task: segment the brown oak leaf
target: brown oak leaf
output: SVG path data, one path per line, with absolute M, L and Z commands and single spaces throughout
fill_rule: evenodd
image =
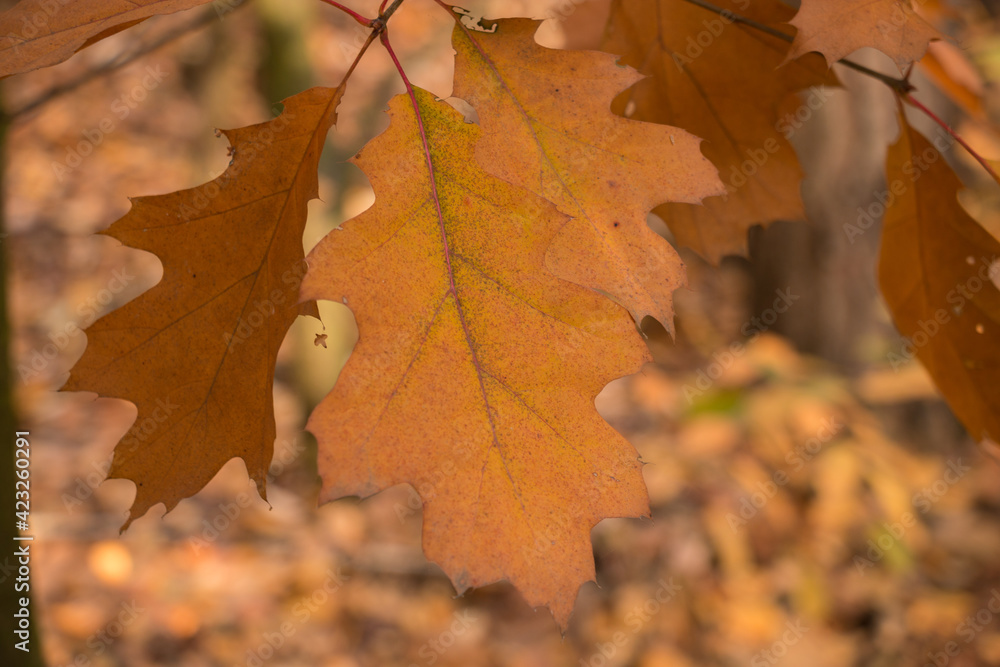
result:
M 925 54 L 930 41 L 944 38 L 940 32 L 914 11 L 911 0 L 802 0 L 801 8 L 790 22 L 798 31 L 787 59 L 793 59 L 803 54 L 815 51 L 822 53 L 829 65 L 860 48 L 873 47 L 888 55 L 902 71 Z
M 901 118 L 901 135 L 890 149 L 887 163 L 888 193 L 894 197 L 886 208 L 879 263 L 880 286 L 897 328 L 910 342 L 889 357 L 894 367 L 916 354 L 951 407 L 974 438 L 1000 441 L 1000 331 L 1000 243 L 962 209 L 956 196 L 962 185 L 939 151 L 956 144 L 943 134 L 932 144 Z
M 427 557 L 441 566 L 459 591 L 506 578 L 534 605 L 547 605 L 562 626 L 567 624 L 580 584 L 595 577 L 590 530 L 601 518 L 647 516 L 648 500 L 636 450 L 597 414 L 593 399 L 610 380 L 636 371 L 650 357 L 627 312 L 600 294 L 550 275 L 544 268 L 545 251 L 568 220 L 549 202 L 482 171 L 472 153 L 482 130 L 428 92 L 418 90 L 390 101 L 390 128 L 367 145 L 354 162 L 369 176 L 376 195 L 375 206 L 326 236 L 310 254 L 302 298 L 346 302 L 355 315 L 360 339 L 331 393 L 314 409 L 307 427 L 317 438 L 322 500 L 369 495 L 398 483 L 411 483 L 424 502 L 423 545 Z
M 230 166 L 220 177 L 202 186 L 168 194 L 134 199 L 130 211 L 104 232 L 131 247 L 155 253 L 164 265 L 163 277 L 157 286 L 97 321 L 87 330 L 88 346 L 63 390 L 88 391 L 133 402 L 139 410 L 135 424 L 116 447 L 108 477 L 133 480 L 138 491 L 125 527 L 159 502 L 169 510 L 198 491 L 233 457 L 242 458 L 261 496 L 265 497 L 265 477 L 272 456 L 275 433 L 272 394 L 275 357 L 287 329 L 299 314 L 319 316 L 314 302 L 298 304 L 301 279 L 305 272 L 302 239 L 309 200 L 317 196 L 317 164 L 327 132 L 335 121 L 342 89 L 314 88 L 284 100 L 284 113 L 266 123 L 224 132 L 235 150 Z
M 654 209 L 676 236 L 678 245 L 687 246 L 715 264 L 726 254 L 746 254 L 748 228 L 778 220 L 802 220 L 805 214 L 800 192 L 802 174 L 796 154 L 788 140 L 827 98 L 825 89 L 816 89 L 802 102 L 792 93 L 813 86 L 837 84 L 821 59 L 812 55 L 779 68 L 788 46 L 784 41 L 721 16 L 683 0 L 617 0 L 613 3 L 604 49 L 623 55 L 622 61 L 648 75 L 617 100 L 614 109 L 630 118 L 681 127 L 705 139 L 702 150 L 719 171 L 727 192 L 723 196 L 708 198 L 701 207 L 675 202 Z M 748 4 L 743 0 L 720 0 L 725 11 L 738 13 L 772 26 L 788 19 L 792 12 L 776 0 L 761 0 Z

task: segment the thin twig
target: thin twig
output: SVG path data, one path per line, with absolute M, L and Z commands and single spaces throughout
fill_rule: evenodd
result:
M 843 65 L 861 73 L 865 74 L 880 81 L 889 87 L 895 92 L 900 95 L 906 95 L 917 89 L 905 78 L 902 79 L 883 74 L 850 60 L 846 58 L 842 58 L 838 62 Z
M 960 144 L 978 161 L 994 180 L 1000 183 L 1000 179 L 990 163 L 978 153 L 942 119 L 935 114 L 928 108 L 910 95 L 906 94 L 901 96 L 902 100 L 915 107 L 921 111 L 942 128 L 954 139 Z
M 387 22 L 404 0 L 396 0 L 387 10 L 383 11 L 387 0 L 383 0 L 378 17 L 374 19 L 368 19 L 336 2 L 329 0 L 321 0 L 346 12 L 367 27 L 372 29 L 367 39 L 347 72 L 338 88 L 344 87 L 364 54 L 377 37 L 383 36 L 382 42 L 387 45 L 387 41 L 384 37 Z
M 9 118 L 14 120 L 63 95 L 73 91 L 99 77 L 109 74 L 122 68 L 142 57 L 211 22 L 216 19 L 216 11 L 206 11 L 194 20 L 187 24 L 166 33 L 156 40 L 142 46 L 137 50 L 129 54 L 121 53 L 111 60 L 66 83 L 54 87 L 19 109 L 9 114 Z
M 370 19 L 348 8 L 335 0 L 320 0 L 323 2 L 343 11 L 363 26 L 367 27 L 371 27 L 373 23 L 373 19 Z
M 383 0 L 380 6 L 379 15 L 378 19 L 376 19 L 376 24 L 381 23 L 381 27 L 378 32 L 380 32 L 385 29 L 386 24 L 389 19 L 396 11 L 400 6 L 404 0 L 395 0 L 391 6 L 386 10 L 382 11 L 389 0 Z
M 356 56 L 354 60 L 345 74 L 341 82 L 338 86 L 338 89 L 345 88 L 349 78 L 353 73 L 363 56 L 375 39 L 379 33 L 375 30 L 373 30 L 368 37 Z
M 690 3 L 716 13 L 736 23 L 744 24 L 783 40 L 790 43 L 795 39 L 791 36 L 767 25 L 742 16 L 730 10 L 723 9 L 703 0 L 686 0 Z

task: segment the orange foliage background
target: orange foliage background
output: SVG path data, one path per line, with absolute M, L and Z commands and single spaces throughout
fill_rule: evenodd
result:
M 158 261 L 93 234 L 126 212 L 128 195 L 159 194 L 204 183 L 222 172 L 230 158 L 214 131 L 268 120 L 273 103 L 312 84 L 336 85 L 365 35 L 359 27 L 320 2 L 263 0 L 244 7 L 217 1 L 198 29 L 15 120 L 9 134 L 5 210 L 16 362 L 31 370 L 16 384 L 19 412 L 33 436 L 33 520 L 37 611 L 48 664 L 207 665 L 610 665 L 851 664 L 922 665 L 953 640 L 960 649 L 951 665 L 1000 664 L 1000 620 L 994 614 L 973 633 L 967 623 L 1000 592 L 1000 487 L 993 458 L 970 441 L 915 363 L 894 370 L 885 359 L 900 343 L 879 304 L 851 342 L 853 364 L 831 364 L 807 353 L 818 348 L 801 334 L 804 319 L 831 317 L 819 294 L 791 280 L 769 291 L 761 264 L 791 225 L 751 237 L 754 261 L 727 260 L 715 271 L 688 252 L 691 290 L 677 294 L 677 345 L 654 333 L 650 344 L 659 365 L 610 385 L 598 399 L 599 411 L 642 453 L 654 520 L 606 520 L 593 531 L 599 586 L 585 585 L 564 639 L 548 613 L 534 613 L 508 584 L 495 584 L 457 598 L 445 575 L 420 553 L 420 504 L 408 487 L 395 487 L 361 503 L 344 499 L 318 509 L 314 441 L 301 432 L 307 413 L 328 392 L 354 343 L 354 321 L 343 306 L 321 302 L 328 348 L 313 345 L 314 327 L 299 319 L 279 350 L 274 389 L 278 435 L 266 504 L 258 499 L 241 462 L 232 460 L 206 489 L 160 520 L 158 508 L 117 536 L 134 487 L 118 479 L 99 485 L 114 443 L 130 426 L 136 410 L 124 402 L 54 392 L 84 348 L 84 337 L 67 329 L 124 304 L 159 280 Z M 321 162 L 320 201 L 311 203 L 304 249 L 373 202 L 366 178 L 344 161 L 387 124 L 382 108 L 402 87 L 385 53 L 374 47 L 356 72 Z M 393 20 L 394 42 L 415 85 L 446 95 L 451 83 L 450 19 L 428 0 L 409 0 Z M 94 46 L 64 64 L 4 82 L 4 105 L 11 113 L 52 88 L 195 19 L 197 11 L 154 19 Z M 548 45 L 599 43 L 607 6 L 600 2 L 478 2 L 487 16 L 566 12 L 544 28 Z M 836 99 L 798 146 L 806 171 L 824 177 L 804 190 L 807 208 L 823 205 L 819 190 L 882 188 L 877 180 L 852 183 L 858 166 L 818 154 L 815 134 L 846 132 Z M 781 292 L 801 295 L 769 332 L 745 344 L 741 329 L 769 312 Z M 994 24 L 980 19 L 963 34 L 989 79 Z M 871 261 L 854 270 L 862 284 L 875 284 Z M 349 4 L 372 15 L 377 2 Z

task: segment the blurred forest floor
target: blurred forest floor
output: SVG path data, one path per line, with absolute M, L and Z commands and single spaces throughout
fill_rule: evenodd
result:
M 85 337 L 65 329 L 119 306 L 155 284 L 161 271 L 154 257 L 91 235 L 127 212 L 127 195 L 157 194 L 200 184 L 223 172 L 229 158 L 214 131 L 267 120 L 275 102 L 310 85 L 336 85 L 364 34 L 340 13 L 315 1 L 217 2 L 205 10 L 154 19 L 92 47 L 62 65 L 5 81 L 4 106 L 11 114 L 83 74 L 178 30 L 185 35 L 16 117 L 9 133 L 4 197 L 19 412 L 33 436 L 33 581 L 47 664 L 139 667 L 429 665 L 589 666 L 802 665 L 1000 665 L 1000 487 L 995 453 L 972 442 L 944 406 L 920 366 L 888 362 L 901 345 L 874 293 L 874 264 L 860 264 L 873 314 L 850 342 L 851 370 L 802 352 L 789 321 L 822 317 L 825 306 L 793 282 L 762 290 L 755 261 L 728 260 L 717 270 L 687 254 L 692 289 L 678 293 L 678 341 L 652 334 L 650 344 L 659 363 L 609 386 L 596 401 L 602 414 L 636 446 L 644 460 L 654 520 L 606 520 L 593 529 L 598 585 L 585 585 L 565 638 L 545 610 L 534 611 L 505 583 L 457 597 L 449 581 L 420 552 L 420 503 L 408 487 L 391 489 L 362 502 L 348 498 L 316 509 L 315 441 L 301 430 L 308 411 L 331 387 L 357 336 L 350 313 L 340 304 L 321 304 L 329 348 L 311 344 L 322 325 L 299 318 L 281 349 L 275 385 L 278 436 L 267 504 L 257 498 L 241 461 L 232 461 L 206 489 L 161 519 L 162 506 L 118 536 L 134 488 L 119 479 L 101 484 L 114 445 L 136 416 L 130 403 L 56 391 L 85 347 Z M 359 170 L 342 163 L 387 124 L 382 109 L 403 88 L 382 49 L 372 48 L 353 77 L 323 159 L 319 200 L 311 204 L 305 247 L 372 203 L 372 194 Z M 449 19 L 428 0 L 409 0 L 393 20 L 394 42 L 414 83 L 446 96 L 450 89 Z M 590 43 L 601 34 L 602 2 L 584 2 L 542 30 L 546 44 Z M 986 19 L 969 34 L 982 73 L 997 59 L 996 24 Z M 556 2 L 469 2 L 487 15 L 544 15 Z M 766 250 L 774 235 L 803 224 L 790 222 L 758 235 L 754 246 Z M 779 298 L 792 299 L 786 316 L 756 307 Z M 754 318 L 770 321 L 749 341 L 739 332 Z M 372 16 L 377 2 L 348 2 Z

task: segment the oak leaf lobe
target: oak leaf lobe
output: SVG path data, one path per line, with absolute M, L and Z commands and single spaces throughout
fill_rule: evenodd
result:
M 563 51 L 540 46 L 533 37 L 541 22 L 529 19 L 503 19 L 492 23 L 492 32 L 472 31 L 459 22 L 452 34 L 456 51 L 455 96 L 468 101 L 477 111 L 483 131 L 476 153 L 481 165 L 493 175 L 547 198 L 572 219 L 554 240 L 545 264 L 555 275 L 606 294 L 628 309 L 637 323 L 647 316 L 655 318 L 669 331 L 673 330 L 672 291 L 686 284 L 682 261 L 670 244 L 647 226 L 647 213 L 668 200 L 699 204 L 703 198 L 723 192 L 715 167 L 700 153 L 701 140 L 684 130 L 622 118 L 611 112 L 612 98 L 642 78 L 634 69 L 617 65 L 614 55 L 592 51 Z

